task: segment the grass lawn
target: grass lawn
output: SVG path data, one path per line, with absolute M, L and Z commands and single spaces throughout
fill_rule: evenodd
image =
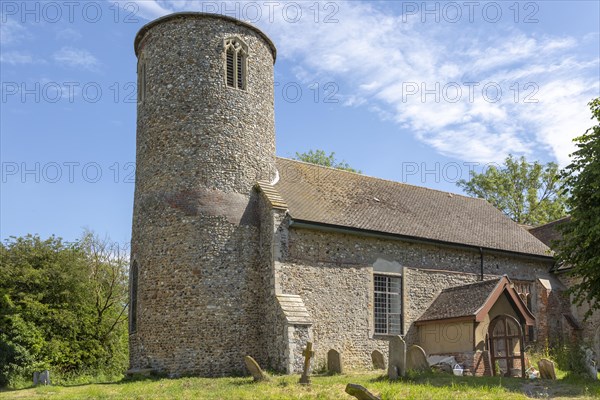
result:
M 73 386 L 52 386 L 1 392 L 0 399 L 171 399 L 224 399 L 228 400 L 249 399 L 341 399 L 350 400 L 355 399 L 343 392 L 347 383 L 355 383 L 365 386 L 373 393 L 385 399 L 525 399 L 530 398 L 585 399 L 600 398 L 600 383 L 572 378 L 554 381 L 540 380 L 529 381 L 515 378 L 467 377 L 455 377 L 447 374 L 435 373 L 414 374 L 400 381 L 390 382 L 380 373 L 369 372 L 330 376 L 312 376 L 312 386 L 303 386 L 298 384 L 299 375 L 285 376 L 273 376 L 270 382 L 255 383 L 249 377 L 227 378 L 213 378 L 149 379 L 143 380 Z

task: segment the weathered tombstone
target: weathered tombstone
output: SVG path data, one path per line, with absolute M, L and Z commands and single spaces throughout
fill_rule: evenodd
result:
M 371 355 L 373 367 L 376 369 L 385 369 L 385 363 L 383 354 L 379 351 L 378 350 L 374 350 Z
M 543 379 L 549 379 L 556 380 L 556 377 L 554 363 L 550 360 L 546 359 L 542 359 L 538 361 L 538 368 L 540 373 L 540 377 Z
M 333 373 L 343 373 L 342 360 L 341 354 L 337 351 L 334 349 L 332 349 L 328 351 L 327 356 L 327 366 L 328 372 Z
M 594 353 L 591 349 L 587 348 L 585 350 L 584 348 L 585 356 L 585 364 L 588 374 L 593 380 L 597 380 L 597 370 L 596 363 L 594 360 Z
M 396 380 L 400 376 L 405 376 L 406 370 L 406 344 L 401 336 L 393 336 L 389 343 L 388 370 L 388 376 L 390 380 Z
M 395 365 L 388 367 L 388 378 L 390 381 L 394 381 L 398 379 L 400 375 L 399 372 L 398 367 Z
M 423 348 L 417 345 L 413 345 L 408 348 L 406 359 L 406 368 L 410 370 L 421 371 L 426 371 L 430 369 L 426 354 Z
M 382 400 L 378 397 L 369 392 L 366 388 L 358 384 L 354 384 L 348 383 L 345 389 L 345 392 L 359 400 Z
M 35 371 L 33 374 L 33 384 L 34 386 L 38 385 L 39 379 L 39 372 Z
M 41 372 L 40 371 L 39 376 L 38 383 L 41 384 L 46 385 L 50 385 L 50 374 L 48 370 L 45 370 Z
M 264 381 L 269 380 L 267 376 L 262 370 L 256 361 L 250 356 L 245 356 L 244 359 L 246 367 L 252 376 L 255 382 L 256 381 Z
M 310 383 L 309 371 L 310 367 L 310 360 L 313 356 L 314 355 L 314 351 L 312 351 L 312 342 L 307 342 L 306 348 L 303 352 L 302 354 L 305 358 L 302 376 L 301 377 L 299 381 L 300 384 L 304 384 L 309 385 Z

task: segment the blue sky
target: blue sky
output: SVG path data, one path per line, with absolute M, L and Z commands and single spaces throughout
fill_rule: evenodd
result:
M 492 163 L 500 163 L 510 153 L 545 162 L 554 161 L 565 166 L 573 149 L 571 141 L 591 125 L 588 101 L 600 95 L 600 9 L 597 1 L 463 2 L 259 1 L 255 2 L 191 1 L 0 1 L 1 147 L 0 239 L 34 232 L 44 237 L 54 234 L 74 241 L 86 227 L 122 243 L 129 242 L 134 191 L 136 62 L 132 42 L 139 28 L 156 17 L 179 11 L 217 12 L 252 22 L 272 38 L 279 52 L 275 70 L 277 155 L 285 157 L 316 148 L 332 152 L 368 175 L 460 193 L 455 181 Z

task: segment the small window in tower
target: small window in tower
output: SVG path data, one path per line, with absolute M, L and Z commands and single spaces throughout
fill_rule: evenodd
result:
M 247 61 L 248 49 L 246 44 L 238 38 L 230 38 L 225 40 L 224 46 L 225 48 L 225 70 L 226 86 L 244 90 L 245 90 L 247 85 L 247 69 L 246 65 Z
M 145 62 L 142 58 L 139 62 L 138 71 L 138 101 L 142 103 L 145 99 L 146 95 L 146 64 Z
M 236 72 L 237 78 L 237 87 L 240 89 L 245 89 L 244 84 L 244 77 L 245 73 L 244 68 L 244 58 L 241 52 L 237 54 Z
M 235 87 L 235 83 L 234 78 L 235 74 L 234 69 L 235 63 L 234 58 L 235 60 L 235 53 L 233 49 L 232 48 L 228 48 L 226 54 L 226 72 L 227 86 L 234 87 Z
M 132 264 L 130 275 L 130 286 L 129 318 L 130 334 L 137 332 L 137 306 L 138 284 L 138 269 L 137 262 L 134 260 Z

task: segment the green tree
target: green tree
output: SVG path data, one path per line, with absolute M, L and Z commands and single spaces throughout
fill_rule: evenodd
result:
M 581 305 L 585 301 L 591 306 L 585 317 L 589 317 L 594 310 L 600 309 L 600 98 L 596 98 L 589 103 L 592 114 L 592 119 L 596 119 L 595 125 L 590 128 L 581 136 L 574 139 L 577 149 L 572 155 L 572 163 L 567 166 L 563 172 L 565 183 L 565 189 L 569 196 L 567 204 L 570 208 L 570 219 L 559 227 L 563 237 L 557 245 L 557 258 L 560 263 L 572 266 L 569 273 L 578 279 L 571 289 L 576 304 Z
M 516 222 L 521 224 L 536 225 L 543 224 L 560 218 L 566 215 L 566 196 L 561 187 L 562 182 L 557 164 L 552 162 L 543 165 L 538 162 L 528 163 L 524 157 L 515 158 L 510 154 L 501 167 L 490 166 L 484 173 L 478 173 L 471 171 L 470 180 L 461 180 L 456 183 L 469 195 L 485 199 Z
M 118 258 L 115 252 L 105 246 L 94 253 L 94 245 L 103 244 L 88 232 L 81 241 L 69 244 L 54 236 L 44 240 L 37 236 L 12 237 L 0 245 L 0 387 L 30 377 L 33 371 L 48 368 L 62 376 L 96 372 L 109 373 L 121 372 L 127 365 L 127 328 L 124 322 L 127 297 L 126 263 L 124 258 Z
M 357 173 L 361 173 L 362 171 L 354 169 L 347 163 L 343 160 L 340 161 L 336 160 L 334 152 L 331 152 L 328 156 L 324 150 L 317 149 L 316 151 L 310 150 L 308 152 L 300 153 L 296 152 L 296 156 L 295 159 L 301 161 L 314 164 L 348 171 Z
M 127 325 L 128 287 L 128 274 L 129 254 L 128 249 L 116 243 L 111 242 L 109 238 L 102 238 L 90 231 L 86 231 L 79 244 L 85 256 L 84 261 L 88 276 L 87 289 L 93 304 L 94 315 L 92 336 L 98 347 L 101 361 L 109 360 L 118 369 L 128 364 L 128 353 L 127 344 L 128 332 Z

